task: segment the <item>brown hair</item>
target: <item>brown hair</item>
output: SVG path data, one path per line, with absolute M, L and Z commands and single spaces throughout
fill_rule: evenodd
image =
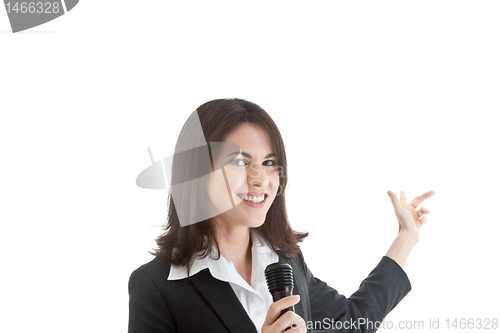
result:
M 273 146 L 277 155 L 277 164 L 280 169 L 279 187 L 278 193 L 267 214 L 264 223 L 257 229 L 280 256 L 286 258 L 294 257 L 300 250 L 299 244 L 308 236 L 309 232 L 296 232 L 290 226 L 287 214 L 284 191 L 288 180 L 286 156 L 284 145 L 281 135 L 276 125 L 268 113 L 255 103 L 243 99 L 235 98 L 233 99 L 218 99 L 207 102 L 200 106 L 193 114 L 199 118 L 206 142 L 222 142 L 229 133 L 243 123 L 251 123 L 259 125 L 269 134 Z M 204 251 L 202 259 L 211 253 L 212 242 L 216 244 L 216 249 L 220 253 L 219 246 L 215 237 L 215 229 L 212 219 L 208 219 L 182 227 L 170 191 L 168 199 L 169 203 L 167 223 L 164 227 L 165 232 L 155 240 L 159 248 L 150 253 L 156 256 L 162 254 L 171 264 L 188 266 L 188 274 L 195 252 Z M 193 141 L 192 125 L 188 125 L 188 120 L 180 133 L 176 146 L 172 168 L 172 178 L 174 182 L 179 179 L 189 179 L 190 170 L 186 162 L 187 154 L 182 154 L 184 161 L 177 157 L 177 153 L 184 151 L 186 147 L 180 147 L 187 144 L 196 147 Z M 183 209 L 182 204 L 176 201 L 179 209 Z M 193 203 L 186 203 L 187 207 Z M 285 252 L 277 251 L 279 249 Z

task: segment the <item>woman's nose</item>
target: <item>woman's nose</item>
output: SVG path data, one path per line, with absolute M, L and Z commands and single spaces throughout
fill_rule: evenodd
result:
M 247 181 L 249 185 L 254 186 L 262 186 L 260 187 L 267 186 L 269 183 L 269 176 L 267 175 L 263 166 L 258 164 L 259 163 L 255 163 L 251 164 L 249 169 L 247 172 Z

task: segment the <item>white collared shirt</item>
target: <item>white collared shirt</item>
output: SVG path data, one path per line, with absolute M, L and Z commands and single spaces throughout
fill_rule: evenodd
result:
M 252 263 L 251 286 L 244 280 L 235 269 L 234 264 L 226 259 L 221 255 L 219 260 L 215 260 L 218 253 L 215 247 L 212 246 L 212 255 L 200 260 L 197 254 L 190 270 L 191 277 L 203 269 L 208 268 L 213 277 L 222 281 L 228 282 L 247 313 L 255 325 L 259 333 L 266 317 L 268 309 L 273 302 L 273 300 L 266 284 L 264 270 L 269 264 L 278 262 L 279 258 L 278 254 L 274 251 L 260 233 L 254 229 L 250 229 L 251 231 L 252 249 Z M 167 280 L 175 280 L 187 278 L 187 271 L 186 266 L 172 265 Z

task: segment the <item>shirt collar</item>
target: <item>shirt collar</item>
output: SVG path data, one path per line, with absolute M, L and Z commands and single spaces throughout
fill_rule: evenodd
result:
M 237 274 L 235 275 L 236 270 L 233 263 L 222 256 L 217 260 L 218 251 L 212 244 L 212 253 L 204 258 L 201 258 L 203 251 L 196 253 L 190 271 L 191 277 L 207 267 L 213 277 L 226 282 L 237 282 L 236 280 L 243 279 Z M 270 264 L 279 261 L 279 256 L 272 248 L 265 238 L 256 229 L 250 229 L 252 244 L 252 279 L 256 284 L 260 284 L 264 278 L 264 274 L 260 273 Z M 170 272 L 167 280 L 177 280 L 187 278 L 187 270 L 186 266 L 176 265 L 171 265 Z

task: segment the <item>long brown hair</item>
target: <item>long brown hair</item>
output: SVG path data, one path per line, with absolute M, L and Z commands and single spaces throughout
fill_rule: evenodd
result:
M 225 138 L 230 132 L 243 123 L 251 123 L 259 125 L 268 133 L 276 153 L 280 170 L 279 187 L 278 193 L 267 214 L 264 223 L 257 229 L 280 256 L 286 258 L 294 257 L 300 250 L 299 244 L 308 236 L 309 232 L 296 232 L 290 226 L 287 214 L 284 191 L 288 180 L 285 147 L 280 133 L 275 123 L 266 111 L 254 103 L 243 99 L 235 98 L 233 99 L 218 99 L 207 102 L 197 108 L 193 115 L 198 117 L 206 142 L 223 142 Z M 167 224 L 163 227 L 164 233 L 155 240 L 159 248 L 150 253 L 156 256 L 162 254 L 170 264 L 187 266 L 189 276 L 189 269 L 196 253 L 203 250 L 202 259 L 210 254 L 214 242 L 220 258 L 220 251 L 215 234 L 214 222 L 211 218 L 185 226 L 181 226 L 177 210 L 170 191 L 168 199 L 169 200 Z M 192 127 L 187 121 L 180 133 L 175 149 L 172 171 L 172 179 L 189 179 L 190 170 L 185 160 L 176 159 L 176 153 L 184 151 L 186 143 L 192 147 L 200 143 L 192 141 L 200 138 L 193 138 Z M 176 202 L 179 209 L 183 209 L 183 203 Z M 188 207 L 191 203 L 185 203 Z

